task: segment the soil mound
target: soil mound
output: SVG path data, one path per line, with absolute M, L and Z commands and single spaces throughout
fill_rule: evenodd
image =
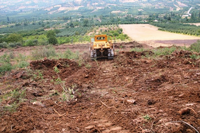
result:
M 19 69 L 16 73 L 6 75 L 0 87 L 12 90 L 9 92 L 3 91 L 0 95 L 1 100 L 0 109 L 1 113 L 0 126 L 0 132 L 68 132 L 92 132 L 135 133 L 139 132 L 148 133 L 152 132 L 163 133 L 195 133 L 195 128 L 198 132 L 200 129 L 200 116 L 199 112 L 200 108 L 199 104 L 200 100 L 200 68 L 200 60 L 190 58 L 194 53 L 183 51 L 177 51 L 168 56 L 161 56 L 154 58 L 147 56 L 155 54 L 151 51 L 135 52 L 128 52 L 124 51 L 119 53 L 113 60 L 108 60 L 104 59 L 95 61 L 90 61 L 86 58 L 81 66 L 75 61 L 66 59 L 52 60 L 47 59 L 30 62 L 30 71 Z M 16 103 L 20 105 L 13 112 L 9 112 L 9 108 L 16 107 Z M 17 103 L 12 99 L 18 99 Z M 24 96 L 20 95 L 24 91 Z M 17 90 L 13 91 L 16 87 Z
M 78 65 L 79 64 L 71 60 L 67 59 L 61 59 L 57 60 L 51 59 L 53 60 L 45 59 L 43 60 L 39 60 L 30 62 L 30 67 L 33 69 L 51 69 L 55 67 L 59 68 L 70 67 L 68 66 L 73 67 L 77 67 Z

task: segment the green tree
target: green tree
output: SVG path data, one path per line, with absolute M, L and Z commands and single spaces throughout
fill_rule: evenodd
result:
M 88 19 L 84 19 L 83 24 L 84 27 L 87 27 L 89 22 Z
M 74 28 L 74 25 L 71 21 L 69 25 L 71 28 Z
M 55 31 L 51 30 L 47 32 L 47 36 L 48 40 L 49 43 L 54 45 L 58 43 L 58 41 L 56 37 Z
M 10 22 L 10 20 L 8 16 L 7 18 L 7 22 Z
M 49 38 L 48 37 L 48 41 L 49 43 L 54 45 L 58 43 L 58 39 L 57 41 L 56 37 L 52 36 Z
M 54 37 L 56 36 L 55 31 L 51 30 L 47 32 L 47 38 Z
M 20 34 L 16 34 L 15 33 L 11 34 L 7 37 L 6 41 L 7 39 L 7 42 L 23 42 L 23 38 Z

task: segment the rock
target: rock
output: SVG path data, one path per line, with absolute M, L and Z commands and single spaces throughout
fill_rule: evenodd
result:
M 83 89 L 84 88 L 88 88 L 90 86 L 87 84 L 82 84 Z
M 86 130 L 90 130 L 94 128 L 96 126 L 93 125 L 92 125 L 85 127 Z
M 113 125 L 111 122 L 110 122 L 103 124 L 107 127 L 109 127 Z
M 89 76 L 90 75 L 85 75 L 85 78 L 88 78 Z
M 4 132 L 6 128 L 6 126 L 0 128 L 0 132 Z
M 194 84 L 197 84 L 198 82 L 199 81 L 195 81 Z
M 143 128 L 142 133 L 151 133 L 151 130 L 147 129 L 144 129 Z
M 189 103 L 187 104 L 185 105 L 187 106 L 193 106 L 197 103 Z
M 163 132 L 170 133 L 174 132 L 173 133 L 177 132 L 177 133 L 182 131 L 183 129 L 183 127 L 181 123 L 168 122 L 164 124 L 164 131 Z
M 113 131 L 117 131 L 122 129 L 122 127 L 111 127 L 110 130 Z
M 178 96 L 181 98 L 182 98 L 186 95 L 183 93 Z
M 189 133 L 194 133 L 191 129 L 187 129 L 186 132 Z
M 127 99 L 127 103 L 131 104 L 135 104 L 136 102 L 137 101 L 133 99 L 129 99 L 128 101 Z
M 32 105 L 42 106 L 40 107 L 45 107 L 45 105 L 38 101 L 36 101 L 32 103 L 34 104 Z
M 122 130 L 120 131 L 118 132 L 120 133 L 130 133 L 129 130 Z
M 42 130 L 33 130 L 29 133 L 46 133 Z
M 147 104 L 150 105 L 152 105 L 156 103 L 154 100 L 148 100 Z
M 110 133 L 112 131 L 108 129 L 103 131 L 101 132 L 103 133 Z
M 181 109 L 181 110 L 177 112 L 181 115 L 182 115 L 194 113 L 196 115 L 198 114 L 191 108 L 183 108 L 185 109 Z
M 200 73 L 196 73 L 197 77 L 198 75 L 199 77 Z
M 102 128 L 106 127 L 105 126 L 105 125 L 100 123 L 100 124 L 97 125 L 97 127 Z

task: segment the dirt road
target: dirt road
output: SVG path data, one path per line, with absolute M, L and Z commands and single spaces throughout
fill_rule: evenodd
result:
M 30 65 L 30 69 L 23 69 L 17 70 L 0 78 L 1 96 L 4 96 L 1 101 L 1 106 L 0 132 L 9 132 L 21 133 L 25 132 L 36 133 L 43 133 L 47 132 L 60 133 L 74 133 L 78 132 L 91 133 L 149 133 L 153 132 L 158 133 L 195 133 L 195 130 L 200 130 L 200 108 L 199 104 L 200 100 L 200 81 L 199 74 L 200 60 L 194 60 L 189 57 L 192 53 L 184 51 L 178 51 L 169 56 L 165 56 L 157 58 L 145 58 L 145 55 L 153 55 L 152 51 L 136 52 L 120 51 L 114 60 L 104 60 L 92 61 L 85 58 L 82 65 L 75 61 L 66 59 L 52 60 L 47 59 L 36 61 L 32 61 Z M 25 96 L 23 101 L 14 113 L 4 112 L 10 106 L 19 102 L 16 94 L 9 97 L 10 92 L 17 88 L 20 92 L 25 89 Z M 131 44 L 119 44 L 119 48 L 128 46 L 128 48 L 137 46 L 133 43 Z M 144 46 L 142 44 L 137 47 Z

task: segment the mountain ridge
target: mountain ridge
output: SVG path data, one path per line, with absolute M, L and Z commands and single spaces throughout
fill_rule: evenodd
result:
M 117 11 L 117 7 L 127 5 L 125 6 L 140 7 L 146 7 L 158 9 L 167 8 L 171 11 L 175 11 L 180 10 L 186 7 L 189 9 L 190 7 L 194 5 L 195 2 L 198 2 L 198 0 L 48 0 L 41 0 L 43 1 L 35 0 L 28 0 L 30 1 L 24 0 L 18 0 L 16 1 L 8 0 L 4 2 L 1 2 L 0 9 L 0 13 L 15 12 L 22 12 L 38 10 L 43 10 L 48 12 L 48 14 L 52 14 L 62 12 L 66 13 L 66 12 L 74 10 L 78 10 L 81 8 L 85 8 L 96 11 L 97 10 L 101 9 L 108 8 L 111 6 L 115 6 Z

